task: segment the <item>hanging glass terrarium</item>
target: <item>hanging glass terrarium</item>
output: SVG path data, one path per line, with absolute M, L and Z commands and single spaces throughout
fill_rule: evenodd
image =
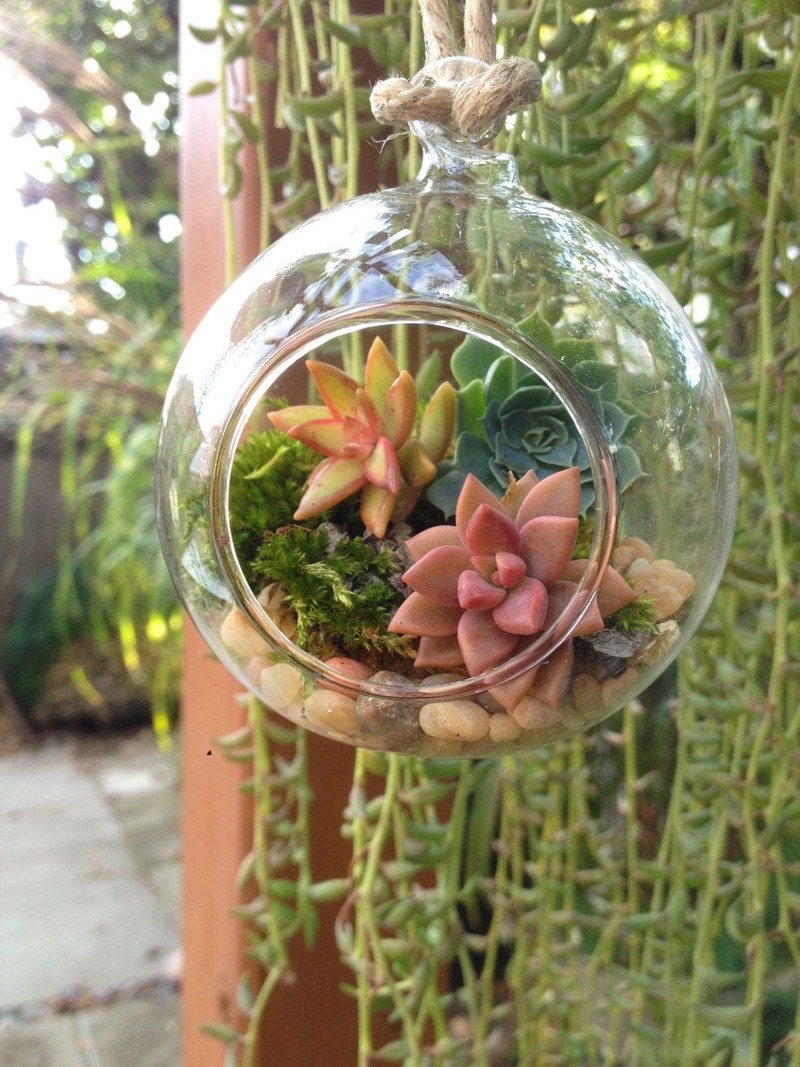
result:
M 244 685 L 284 717 L 334 739 L 365 747 L 428 756 L 506 754 L 588 727 L 643 691 L 671 662 L 700 622 L 718 583 L 731 540 L 736 478 L 731 424 L 723 392 L 701 342 L 676 301 L 637 256 L 596 224 L 527 194 L 517 182 L 514 163 L 432 125 L 416 124 L 425 157 L 419 177 L 401 188 L 364 196 L 318 215 L 262 253 L 213 307 L 182 355 L 167 398 L 157 469 L 158 517 L 165 553 L 183 603 L 210 647 Z M 472 60 L 450 60 L 420 77 L 463 80 L 484 67 Z

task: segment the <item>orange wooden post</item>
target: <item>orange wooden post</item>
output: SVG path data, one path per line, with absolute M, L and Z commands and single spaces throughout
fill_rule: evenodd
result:
M 241 688 L 212 657 L 192 627 L 187 622 L 181 728 L 183 764 L 183 935 L 184 969 L 182 1000 L 183 1063 L 188 1067 L 219 1067 L 223 1059 L 222 1045 L 199 1030 L 204 1023 L 237 1023 L 236 986 L 246 964 L 243 926 L 228 910 L 236 903 L 235 875 L 251 843 L 252 805 L 238 790 L 250 768 L 225 760 L 212 741 L 242 725 L 245 713 L 236 698 Z M 219 0 L 196 0 L 181 5 L 182 158 L 181 163 L 183 323 L 187 337 L 224 287 L 222 208 L 218 187 L 219 104 L 215 95 L 188 96 L 186 91 L 198 82 L 218 78 L 219 64 L 216 47 L 198 42 L 188 31 L 188 25 L 214 27 L 219 15 Z M 339 961 L 333 938 L 334 909 L 325 909 L 317 947 L 310 953 L 299 945 L 294 962 L 296 981 L 275 991 L 260 1037 L 260 1067 L 304 1067 L 323 1058 L 327 1067 L 351 1067 L 356 1059 L 356 1005 L 337 988 L 349 976 Z M 314 876 L 319 879 L 344 875 L 349 861 L 349 847 L 340 836 L 340 821 L 352 777 L 352 749 L 312 737 L 310 756 L 317 771 L 312 825 Z M 256 254 L 258 206 L 255 183 L 245 161 L 245 187 L 236 209 L 237 244 L 243 265 Z

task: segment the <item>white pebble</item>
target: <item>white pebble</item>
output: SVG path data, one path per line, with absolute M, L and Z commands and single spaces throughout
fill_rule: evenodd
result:
M 604 707 L 608 710 L 614 709 L 624 702 L 630 699 L 638 678 L 638 671 L 630 666 L 620 676 L 606 678 L 602 684 L 602 697 Z
M 444 739 L 453 739 L 469 742 L 477 742 L 488 736 L 490 727 L 490 718 L 487 712 L 476 703 L 464 699 L 446 702 L 433 702 L 422 706 L 420 713 L 420 727 L 428 736 Z
M 561 721 L 562 717 L 559 709 L 533 697 L 524 697 L 513 710 L 512 715 L 522 729 L 528 731 L 556 725 Z
M 432 674 L 425 678 L 422 684 L 426 687 L 430 687 L 444 685 L 456 682 L 461 682 L 465 680 L 463 675 L 455 672 L 441 672 L 443 673 Z
M 505 713 L 497 713 L 490 716 L 489 731 L 489 735 L 492 741 L 498 743 L 511 741 L 517 738 L 521 732 L 521 727 L 517 721 L 510 715 Z
M 280 710 L 280 714 L 285 717 L 298 724 L 302 725 L 304 709 L 304 702 L 301 695 L 288 705 Z
M 267 654 L 270 650 L 270 645 L 266 640 L 252 625 L 238 608 L 233 607 L 223 621 L 220 630 L 220 638 L 228 648 L 243 660 L 250 660 L 258 656 Z
M 348 736 L 356 736 L 360 731 L 361 725 L 355 713 L 355 701 L 347 695 L 326 689 L 317 689 L 306 698 L 304 705 L 306 715 L 318 724 L 334 731 L 342 733 Z
M 260 677 L 263 670 L 270 665 L 270 660 L 265 656 L 256 656 L 249 661 L 246 667 L 246 671 L 249 682 L 256 690 L 260 683 Z
M 261 694 L 266 704 L 276 710 L 280 710 L 291 704 L 299 694 L 303 684 L 301 676 L 297 669 L 287 663 L 275 663 L 265 668 L 261 673 L 259 683 Z

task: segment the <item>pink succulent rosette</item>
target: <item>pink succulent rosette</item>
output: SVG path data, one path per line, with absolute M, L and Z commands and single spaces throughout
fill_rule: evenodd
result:
M 500 502 L 476 477 L 468 475 L 458 500 L 455 525 L 441 525 L 424 530 L 406 542 L 414 564 L 402 577 L 413 590 L 391 619 L 390 631 L 420 637 L 415 666 L 433 670 L 464 669 L 473 677 L 502 665 L 550 628 L 574 600 L 573 617 L 586 610 L 571 633 L 573 637 L 593 635 L 604 628 L 604 619 L 637 598 L 631 587 L 611 566 L 605 570 L 596 596 L 587 604 L 589 593 L 577 589 L 587 567 L 587 560 L 573 560 L 579 524 L 580 470 L 575 466 L 539 481 L 532 471 L 515 482 Z M 572 668 L 572 640 L 546 662 L 491 690 L 494 697 L 510 711 L 534 685 L 548 696 L 547 703 L 556 703 L 567 686 Z

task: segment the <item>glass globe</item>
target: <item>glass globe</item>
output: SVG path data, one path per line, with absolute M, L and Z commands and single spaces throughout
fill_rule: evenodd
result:
M 520 751 L 591 726 L 645 690 L 676 656 L 700 622 L 717 587 L 732 538 L 736 492 L 735 448 L 726 400 L 707 353 L 678 303 L 635 253 L 591 221 L 527 194 L 518 183 L 513 160 L 461 141 L 440 128 L 417 124 L 425 155 L 419 177 L 400 188 L 363 196 L 315 216 L 261 254 L 208 312 L 180 358 L 166 401 L 156 471 L 158 518 L 164 552 L 182 602 L 209 646 L 240 682 L 281 715 L 323 735 L 358 746 L 428 756 L 485 756 Z M 464 61 L 447 63 L 447 77 L 469 76 L 476 62 Z

